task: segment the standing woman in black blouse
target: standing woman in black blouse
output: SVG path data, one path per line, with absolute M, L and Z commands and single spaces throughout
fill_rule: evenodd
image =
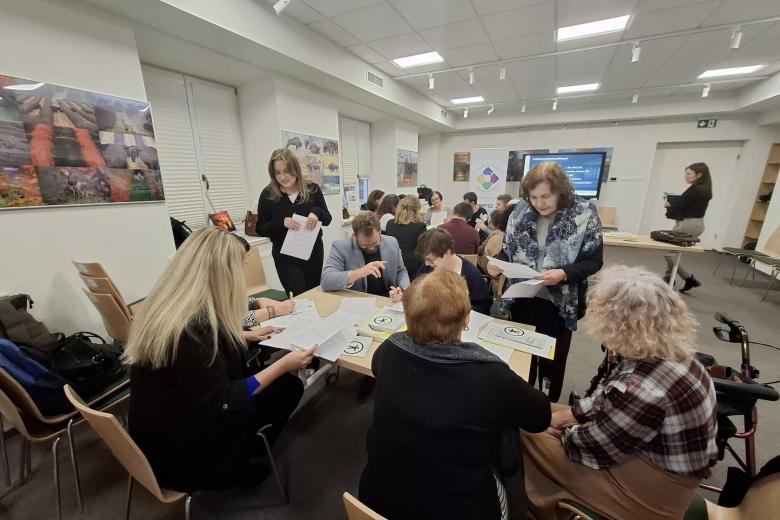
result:
M 270 182 L 261 192 L 258 204 L 259 213 L 256 228 L 258 235 L 269 237 L 272 243 L 272 254 L 277 272 L 285 291 L 298 295 L 319 285 L 324 255 L 321 229 L 309 259 L 305 260 L 282 254 L 281 249 L 289 229 L 298 230 L 301 225 L 292 218 L 293 214 L 301 215 L 307 218 L 306 228 L 313 229 L 318 221 L 324 226 L 329 225 L 332 219 L 327 207 L 320 187 L 314 183 L 305 183 L 298 160 L 294 154 L 286 149 L 277 149 L 272 153 L 268 167 Z
M 684 178 L 686 183 L 690 185 L 679 197 L 668 198 L 665 203 L 667 217 L 676 220 L 674 231 L 688 233 L 697 237 L 703 234 L 705 228 L 704 219 L 708 204 L 712 197 L 712 182 L 710 172 L 707 164 L 700 162 L 692 164 L 686 168 Z M 684 293 L 693 288 L 701 286 L 701 282 L 679 265 L 677 273 L 684 281 L 684 287 L 679 291 Z M 669 282 L 674 264 L 674 256 L 666 256 L 667 268 L 665 280 Z

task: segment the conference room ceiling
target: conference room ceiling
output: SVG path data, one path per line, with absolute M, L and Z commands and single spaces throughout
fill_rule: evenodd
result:
M 482 95 L 486 104 L 495 103 L 515 108 L 525 99 L 529 110 L 549 108 L 547 98 L 560 98 L 560 108 L 591 103 L 630 104 L 633 93 L 638 92 L 640 101 L 699 97 L 702 86 L 697 78 L 704 70 L 761 64 L 766 66 L 752 75 L 765 76 L 780 70 L 780 22 L 775 21 L 743 26 L 741 44 L 737 50 L 729 48 L 731 33 L 740 22 L 780 16 L 780 0 L 378 0 L 293 0 L 280 16 L 288 16 L 318 32 L 392 77 L 473 66 L 474 83 L 469 85 L 467 69 L 435 73 L 435 89 L 429 89 L 428 75 L 398 79 L 443 107 L 453 107 L 452 99 Z M 556 43 L 554 29 L 628 14 L 632 15 L 624 31 Z M 445 59 L 444 63 L 408 69 L 397 68 L 392 59 L 436 50 Z M 711 95 L 730 94 L 759 80 L 735 79 L 711 84 Z M 557 87 L 599 82 L 600 86 L 595 95 L 568 96 L 555 94 Z M 618 42 L 625 44 L 566 54 L 513 61 L 530 56 Z M 730 27 L 696 34 L 678 35 L 642 41 L 655 35 L 722 25 Z M 632 45 L 639 40 L 642 58 L 631 64 Z M 506 66 L 506 81 L 499 80 L 499 68 Z M 698 82 L 700 86 L 679 86 Z

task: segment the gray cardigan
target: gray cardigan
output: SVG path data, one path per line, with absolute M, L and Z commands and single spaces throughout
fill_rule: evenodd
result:
M 351 287 L 347 287 L 347 278 L 350 271 L 365 267 L 364 257 L 354 237 L 340 239 L 333 242 L 329 257 L 323 269 L 321 277 L 321 288 L 325 291 L 333 291 L 348 289 L 363 292 L 367 292 L 367 286 L 365 278 L 361 278 L 355 281 Z M 387 262 L 383 272 L 383 278 L 386 285 L 404 288 L 408 287 L 410 283 L 409 277 L 403 261 L 402 254 L 396 238 L 382 234 L 379 247 L 381 259 Z

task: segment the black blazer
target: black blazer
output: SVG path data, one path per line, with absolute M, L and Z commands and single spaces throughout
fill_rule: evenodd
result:
M 400 224 L 396 223 L 395 218 L 387 222 L 385 234 L 396 238 L 402 253 L 403 260 L 410 277 L 414 277 L 422 263 L 421 259 L 417 256 L 416 251 L 417 243 L 419 238 L 426 230 L 426 226 L 424 222 L 405 224 Z
M 678 197 L 673 197 L 668 199 L 670 206 L 667 210 L 666 214 L 667 218 L 679 221 L 688 218 L 704 218 L 708 205 L 712 197 L 711 191 L 700 185 L 693 183 Z
M 309 197 L 306 202 L 302 202 L 299 194 L 294 204 L 290 202 L 289 198 L 285 193 L 277 200 L 271 200 L 271 187 L 264 188 L 260 195 L 258 205 L 258 218 L 256 230 L 259 236 L 269 237 L 272 243 L 272 252 L 278 255 L 288 231 L 284 226 L 284 219 L 295 214 L 306 216 L 310 213 L 316 214 L 323 226 L 327 226 L 332 222 L 332 217 L 328 210 L 323 194 L 319 186 L 314 183 L 308 183 Z M 322 230 L 320 230 L 318 240 L 321 246 Z
M 156 369 L 146 366 L 132 365 L 130 373 L 129 433 L 148 459 L 161 486 L 182 491 L 189 491 L 230 487 L 247 463 L 255 428 L 254 409 L 244 378 L 249 376 L 245 360 L 245 347 L 235 345 L 225 336 L 221 336 L 217 358 L 212 361 L 212 337 L 204 327 L 189 326 L 180 341 L 175 360 L 168 367 Z
M 501 518 L 493 470 L 498 467 L 501 432 L 509 428 L 541 433 L 549 426 L 551 412 L 548 397 L 531 386 L 504 364 L 484 362 L 436 363 L 408 353 L 387 340 L 374 353 L 371 369 L 376 378 L 373 422 L 367 437 L 368 460 L 360 481 L 359 500 L 389 519 L 439 519 L 484 520 Z M 430 348 L 448 348 L 439 344 Z

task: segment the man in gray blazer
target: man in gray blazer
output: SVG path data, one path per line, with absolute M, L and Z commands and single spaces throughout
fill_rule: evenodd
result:
M 321 288 L 325 291 L 333 291 L 347 289 L 383 296 L 388 296 L 394 301 L 400 301 L 402 292 L 410 283 L 408 275 L 397 240 L 393 237 L 381 234 L 379 221 L 372 212 L 360 212 L 353 218 L 352 225 L 354 236 L 334 241 L 327 261 L 321 274 Z

